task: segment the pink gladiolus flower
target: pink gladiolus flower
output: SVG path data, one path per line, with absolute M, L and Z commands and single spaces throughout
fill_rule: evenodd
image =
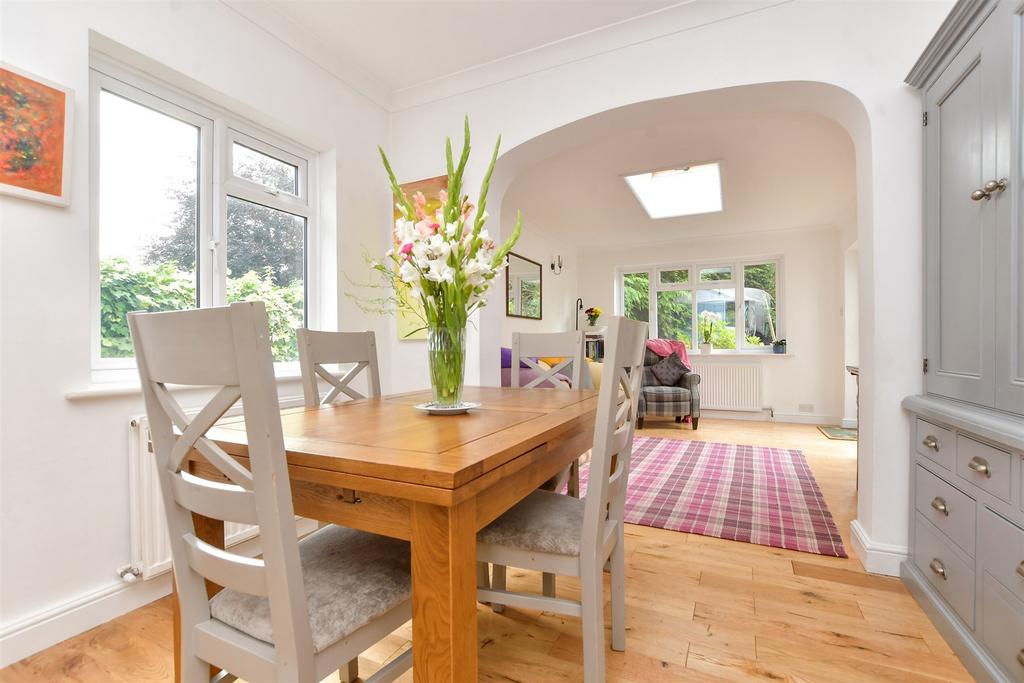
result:
M 419 221 L 415 227 L 420 236 L 425 238 L 431 236 L 434 232 L 431 227 L 431 225 L 424 220 Z
M 401 253 L 408 258 L 411 258 L 411 254 L 413 247 L 413 242 L 409 242 L 402 245 L 401 249 Z
M 426 216 L 425 211 L 426 199 L 422 192 L 416 192 L 413 196 L 413 201 L 417 220 L 423 220 Z
M 448 195 L 446 190 L 442 188 L 439 192 L 439 199 L 442 204 L 446 203 L 448 199 Z

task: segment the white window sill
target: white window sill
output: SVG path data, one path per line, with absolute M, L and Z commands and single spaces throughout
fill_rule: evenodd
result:
M 141 396 L 141 387 L 138 381 L 128 382 L 111 382 L 95 382 L 85 387 L 67 391 L 64 395 L 65 400 L 75 402 L 109 398 L 118 398 L 136 396 Z M 297 371 L 289 369 L 288 371 L 277 374 L 276 379 L 279 384 L 301 380 L 301 374 Z M 172 392 L 181 391 L 190 391 L 207 389 L 212 387 L 172 385 L 167 386 Z
M 703 354 L 698 351 L 692 351 L 688 350 L 688 356 L 692 358 L 709 359 L 721 359 L 740 358 L 744 359 L 755 358 L 790 358 L 795 357 L 795 354 L 789 352 L 778 354 L 771 352 L 749 351 L 740 351 L 726 350 L 714 351 L 709 354 Z

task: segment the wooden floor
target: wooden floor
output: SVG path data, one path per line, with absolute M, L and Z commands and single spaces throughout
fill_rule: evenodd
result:
M 642 527 L 627 526 L 627 652 L 607 654 L 608 681 L 638 683 L 669 681 L 783 681 L 832 683 L 862 681 L 968 681 L 972 680 L 899 581 L 865 574 L 858 560 L 833 558 Z M 0 672 L 3 683 L 58 681 L 109 683 L 172 680 L 171 604 L 165 598 L 17 663 Z M 578 619 L 509 608 L 500 616 L 483 607 L 478 610 L 481 681 L 582 681 L 582 651 Z M 699 432 L 670 422 L 650 421 L 643 435 L 800 448 L 806 455 L 849 549 L 849 523 L 855 516 L 855 443 L 827 440 L 812 426 L 702 419 Z M 412 629 L 407 625 L 359 659 L 364 676 L 409 646 Z M 540 590 L 539 575 L 510 570 L 510 587 Z M 576 582 L 559 578 L 559 594 L 575 595 Z

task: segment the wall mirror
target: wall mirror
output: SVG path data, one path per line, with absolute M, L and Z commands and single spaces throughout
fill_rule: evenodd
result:
M 542 269 L 541 264 L 510 251 L 506 268 L 506 316 L 541 320 L 542 315 Z

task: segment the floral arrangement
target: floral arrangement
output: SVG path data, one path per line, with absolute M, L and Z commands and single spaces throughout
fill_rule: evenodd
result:
M 464 193 L 464 173 L 471 151 L 468 116 L 465 121 L 463 147 L 457 163 L 453 159 L 451 139 L 446 140 L 447 189 L 439 192 L 440 207 L 430 216 L 426 210 L 427 200 L 420 191 L 409 197 L 401 188 L 383 149 L 378 148 L 400 213 L 393 230 L 394 247 L 387 251 L 385 261 L 370 264 L 396 292 L 395 301 L 401 306 L 408 296 L 421 304 L 421 309 L 407 308 L 421 317 L 428 334 L 428 350 L 436 405 L 445 406 L 460 405 L 464 366 L 464 333 L 469 315 L 486 304 L 485 294 L 496 275 L 502 271 L 509 253 L 521 234 L 521 215 L 517 215 L 514 231 L 506 242 L 499 247 L 484 227 L 487 220 L 486 199 L 501 140 L 499 135 L 482 182 L 479 198 L 475 207 Z
M 722 322 L 722 316 L 712 311 L 705 310 L 700 313 L 698 324 L 699 333 L 703 344 L 711 344 L 716 327 Z
M 589 326 L 595 326 L 599 318 L 603 314 L 603 310 L 599 307 L 589 307 L 584 312 L 587 318 Z

